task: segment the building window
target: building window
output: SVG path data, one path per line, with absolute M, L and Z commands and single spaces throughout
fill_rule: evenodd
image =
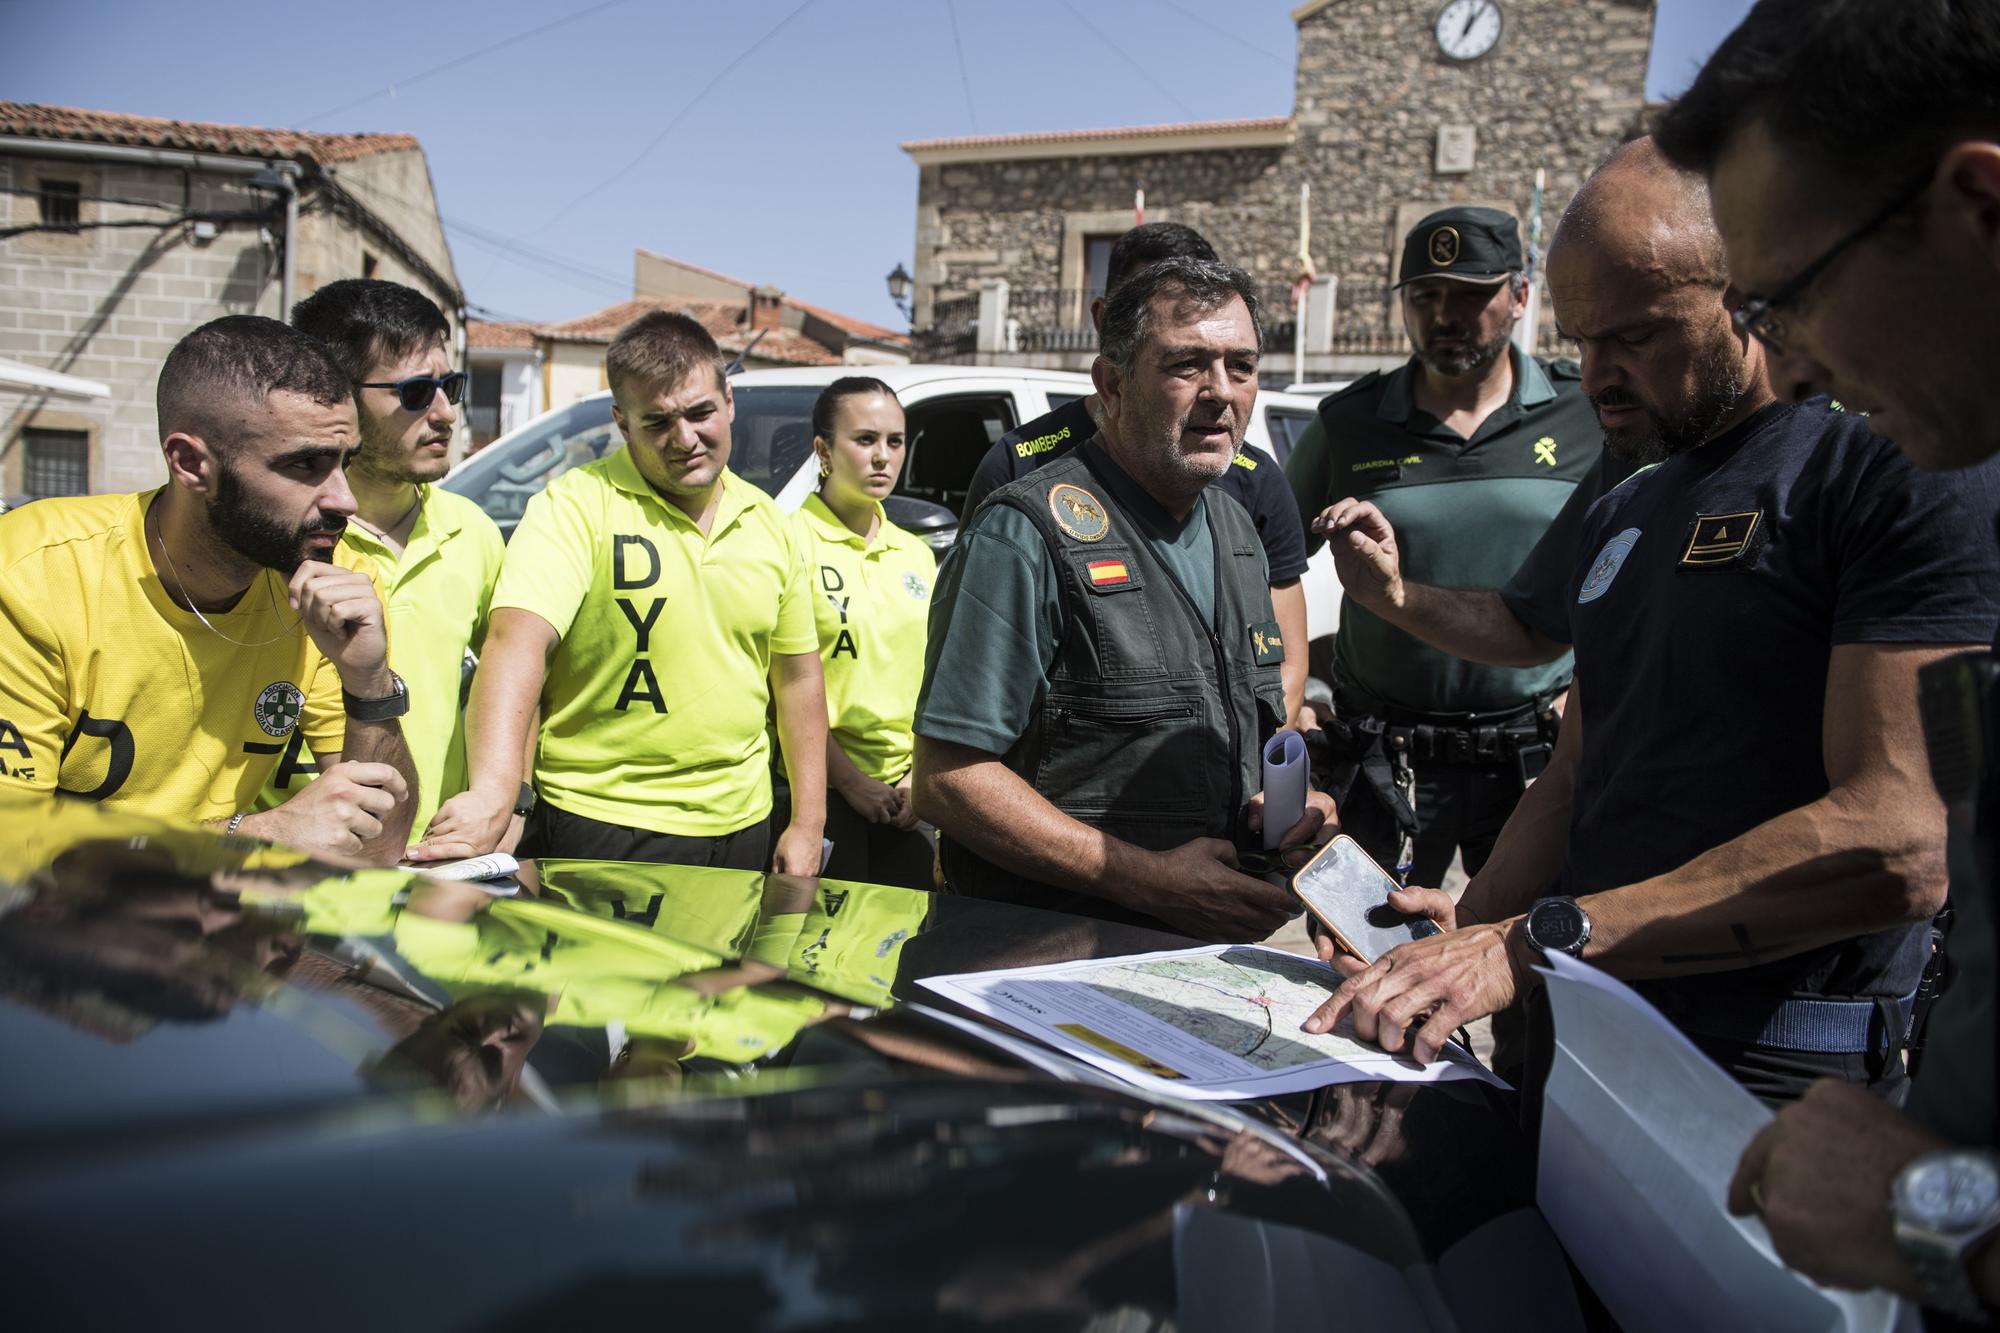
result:
M 364 250 L 362 253 L 361 278 L 370 279 L 375 277 L 379 262 L 376 256 Z
M 1086 312 L 1091 302 L 1104 295 L 1108 282 L 1108 274 L 1112 248 L 1122 233 L 1086 236 L 1085 245 L 1085 288 L 1083 304 Z
M 79 182 L 42 178 L 37 181 L 41 223 L 45 226 L 70 231 L 78 231 L 81 218 L 81 186 Z
M 24 459 L 23 491 L 31 499 L 89 494 L 89 438 L 86 432 L 29 428 L 23 432 Z

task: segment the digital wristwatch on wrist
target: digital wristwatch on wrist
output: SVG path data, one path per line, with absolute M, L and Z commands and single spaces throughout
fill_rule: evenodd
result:
M 2000 1154 L 1989 1151 L 1955 1148 L 1930 1152 L 1913 1159 L 1895 1178 L 1890 1201 L 1896 1243 L 1917 1277 L 1925 1304 L 1975 1322 L 1986 1319 L 1968 1276 L 1966 1262 L 1972 1251 L 2000 1229 Z
M 1539 899 L 1530 907 L 1523 921 L 1523 930 L 1527 942 L 1545 957 L 1559 952 L 1579 959 L 1591 937 L 1591 919 L 1572 896 L 1551 896 Z

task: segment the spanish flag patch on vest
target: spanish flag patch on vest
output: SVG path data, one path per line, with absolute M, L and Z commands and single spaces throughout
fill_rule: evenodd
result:
M 1093 587 L 1106 587 L 1131 583 L 1131 576 L 1124 561 L 1113 559 L 1089 561 L 1086 566 Z

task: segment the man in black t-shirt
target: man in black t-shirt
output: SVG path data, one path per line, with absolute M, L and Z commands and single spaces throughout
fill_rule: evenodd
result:
M 1351 1008 L 1358 1034 L 1399 1050 L 1408 1023 L 1428 1013 L 1414 1045 L 1426 1060 L 1457 1025 L 1512 1004 L 1547 951 L 1559 948 L 1634 982 L 1700 1047 L 1767 1100 L 1798 1096 L 1821 1073 L 1891 1091 L 1902 1081 L 1901 1046 L 1933 915 L 1943 900 L 1943 810 L 1924 773 L 1913 689 L 1918 668 L 1989 635 L 1999 613 L 2000 560 L 1987 539 L 2000 499 L 1990 472 L 1943 481 L 1916 471 L 1858 417 L 1774 401 L 1759 348 L 1731 327 L 1721 257 L 1701 181 L 1668 166 L 1644 139 L 1621 150 L 1577 193 L 1552 244 L 1548 270 L 1556 316 L 1581 348 L 1585 381 L 1611 449 L 1647 464 L 1590 509 L 1568 599 L 1577 678 L 1554 761 L 1525 797 L 1458 907 L 1432 889 L 1391 900 L 1459 928 L 1394 950 L 1351 977 L 1312 1021 L 1323 1026 Z
M 1965 468 L 2000 455 L 2000 417 L 1993 398 L 2000 348 L 2000 5 L 1911 3 L 1907 0 L 1763 0 L 1722 44 L 1660 124 L 1661 147 L 1676 161 L 1709 177 L 1744 328 L 1765 346 L 1777 392 L 1793 398 L 1824 392 L 1871 414 L 1871 424 L 1923 468 Z M 2000 790 L 1995 781 L 1993 657 L 1980 654 L 1927 677 L 1926 721 L 1941 779 L 1951 790 L 1949 979 L 1930 1016 L 1926 1047 L 1902 1112 L 1832 1082 L 1819 1084 L 1751 1141 L 1729 1190 L 1732 1211 L 1761 1213 L 1778 1254 L 1809 1277 L 1837 1286 L 1881 1286 L 1984 1326 L 2000 1306 L 2000 1214 L 1993 1181 L 2000 1161 L 2000 1057 L 1996 1047 Z M 1983 468 L 1947 476 L 1961 485 Z
M 1307 567 L 1306 540 L 1282 470 L 1269 454 L 1244 442 L 1239 448 L 1232 466 L 1212 485 L 1235 498 L 1249 513 L 1265 550 L 1274 614 L 1285 653 L 1281 667 L 1288 721 L 1298 719 L 1307 670 L 1305 595 L 1300 580 Z M 970 482 L 961 521 L 963 527 L 991 492 L 1067 454 L 1097 433 L 1102 423 L 1097 397 L 1092 393 L 1026 423 L 996 441 L 981 461 Z M 1217 259 L 1213 248 L 1193 229 L 1174 223 L 1149 223 L 1128 230 L 1114 243 L 1109 259 L 1105 295 L 1138 270 L 1167 258 Z M 1104 295 L 1091 303 L 1092 326 L 1101 326 Z

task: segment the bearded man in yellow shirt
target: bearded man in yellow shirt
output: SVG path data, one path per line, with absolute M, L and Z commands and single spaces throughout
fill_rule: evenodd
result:
M 343 471 L 358 442 L 355 410 L 345 376 L 318 342 L 273 319 L 233 315 L 200 327 L 177 344 L 162 368 L 158 393 L 159 430 L 169 484 L 147 493 L 47 499 L 0 517 L 0 784 L 66 793 L 116 808 L 183 822 L 209 822 L 308 851 L 390 862 L 406 845 L 417 781 L 398 720 L 408 708 L 408 691 L 389 667 L 384 613 L 366 562 L 336 550 L 355 503 Z M 326 771 L 293 801 L 253 815 L 251 805 L 295 730 L 304 730 Z
M 536 796 L 517 854 L 650 861 L 817 875 L 822 857 L 827 722 L 820 656 L 803 554 L 792 526 L 763 491 L 728 472 L 734 402 L 713 336 L 687 315 L 659 312 L 640 317 L 616 336 L 607 352 L 606 371 L 625 448 L 565 474 L 531 501 L 507 549 L 468 713 L 470 790 L 445 803 L 411 858 L 420 861 L 491 852 L 503 836 L 519 793 L 524 753 L 538 702 L 543 719 L 533 770 Z M 766 716 L 773 711 L 793 797 L 790 823 L 773 839 Z

